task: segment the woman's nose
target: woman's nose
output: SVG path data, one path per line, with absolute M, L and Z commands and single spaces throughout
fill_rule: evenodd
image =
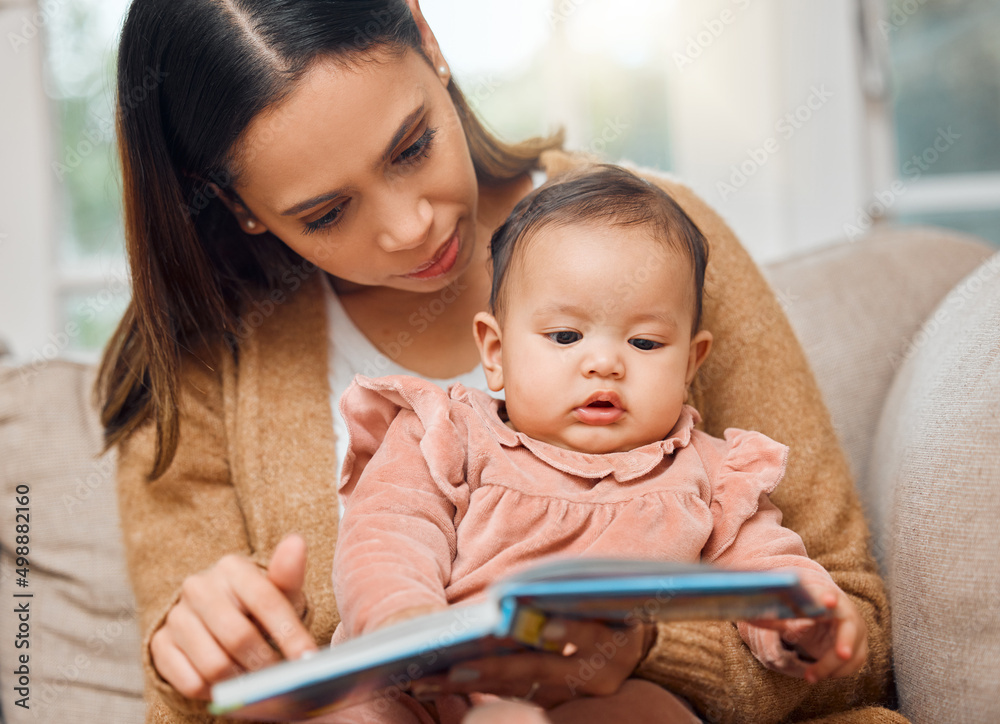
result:
M 407 250 L 419 247 L 427 241 L 433 219 L 433 207 L 427 199 L 421 197 L 407 209 L 405 202 L 397 198 L 394 203 L 390 200 L 388 208 L 384 207 L 381 227 L 376 240 L 381 249 L 389 252 Z

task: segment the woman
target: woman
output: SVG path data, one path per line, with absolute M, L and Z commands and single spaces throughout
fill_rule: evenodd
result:
M 161 82 L 143 102 L 119 103 L 119 131 L 133 300 L 105 353 L 99 385 L 107 445 L 118 446 L 120 503 L 130 572 L 141 612 L 151 722 L 201 721 L 212 682 L 326 645 L 339 618 L 329 582 L 337 519 L 338 422 L 332 404 L 354 371 L 400 369 L 442 381 L 481 375 L 470 322 L 488 301 L 487 244 L 493 230 L 532 185 L 531 171 L 552 175 L 580 161 L 559 151 L 559 137 L 506 146 L 480 127 L 458 89 L 415 0 L 134 0 L 123 29 L 118 66 L 118 98 L 127 99 L 152 68 Z M 606 658 L 613 632 L 596 624 L 556 624 L 546 633 L 577 648 L 573 655 L 529 654 L 475 662 L 456 681 L 438 677 L 420 680 L 417 693 L 484 691 L 515 697 L 529 694 L 544 707 L 595 707 L 632 675 L 655 681 L 688 701 L 710 722 L 800 720 L 881 701 L 887 694 L 890 666 L 885 593 L 866 548 L 867 530 L 841 453 L 801 350 L 764 280 L 722 221 L 684 186 L 665 184 L 706 235 L 712 248 L 705 318 L 717 335 L 716 357 L 705 367 L 695 401 L 713 435 L 730 426 L 758 429 L 798 450 L 776 502 L 816 558 L 864 612 L 871 643 L 869 665 L 857 676 L 811 686 L 761 668 L 728 623 L 658 625 L 634 632 Z M 869 706 L 836 721 L 901 721 L 897 714 Z M 512 721 L 510 711 L 474 711 L 477 720 Z

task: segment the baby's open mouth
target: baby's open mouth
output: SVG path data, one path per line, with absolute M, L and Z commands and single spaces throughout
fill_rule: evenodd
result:
M 612 391 L 595 392 L 583 405 L 575 408 L 574 415 L 579 422 L 590 425 L 607 425 L 617 422 L 625 413 L 620 397 Z

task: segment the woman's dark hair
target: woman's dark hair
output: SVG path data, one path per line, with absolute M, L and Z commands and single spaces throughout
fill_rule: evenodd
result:
M 239 142 L 253 119 L 288 95 L 317 58 L 330 58 L 350 64 L 383 51 L 400 54 L 411 48 L 425 58 L 416 21 L 404 0 L 132 0 L 121 34 L 117 72 L 117 131 L 122 172 L 125 237 L 132 284 L 132 300 L 103 354 L 96 389 L 107 449 L 116 444 L 152 416 L 157 424 L 156 451 L 151 478 L 162 476 L 175 455 L 179 430 L 177 411 L 181 354 L 222 348 L 235 355 L 239 341 L 234 334 L 242 309 L 260 294 L 275 289 L 284 272 L 303 260 L 275 236 L 246 236 L 217 193 L 230 194 L 241 162 Z M 536 167 L 542 151 L 561 146 L 562 134 L 517 144 L 501 143 L 482 126 L 453 81 L 448 88 L 466 135 L 478 181 L 486 186 L 502 184 Z
M 507 277 L 512 262 L 530 241 L 531 237 L 544 227 L 599 221 L 619 226 L 636 226 L 649 225 L 653 236 L 670 244 L 688 258 L 691 264 L 695 304 L 695 312 L 692 333 L 700 326 L 705 272 L 708 256 L 708 245 L 701 231 L 677 203 L 663 190 L 623 168 L 607 164 L 590 164 L 555 177 L 525 196 L 514 208 L 506 221 L 495 231 L 491 240 L 492 283 L 489 310 L 498 317 L 503 317 L 507 302 Z

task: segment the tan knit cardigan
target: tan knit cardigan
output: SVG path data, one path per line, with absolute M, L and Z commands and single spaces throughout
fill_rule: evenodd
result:
M 177 599 L 183 578 L 211 566 L 227 553 L 245 554 L 264 566 L 281 537 L 292 530 L 305 535 L 310 551 L 305 589 L 309 604 L 308 626 L 320 645 L 328 643 L 339 618 L 331 587 L 332 558 L 337 535 L 336 460 L 327 363 L 327 326 L 321 278 L 315 273 L 286 287 L 287 302 L 245 316 L 250 329 L 235 357 L 222 351 L 185 358 L 183 365 L 180 442 L 176 456 L 166 474 L 152 484 L 146 479 L 154 456 L 154 432 L 151 420 L 120 445 L 118 476 L 121 514 L 130 574 L 141 614 L 149 723 L 212 722 L 202 703 L 187 701 L 158 676 L 150 662 L 149 640 Z M 703 325 L 715 335 L 714 351 L 701 371 L 693 402 L 705 418 L 704 430 L 719 437 L 726 426 L 757 430 L 791 447 L 787 476 L 772 498 L 784 513 L 784 523 L 802 536 L 808 551 L 855 601 L 868 623 L 870 654 L 866 667 L 855 677 L 811 684 L 765 670 L 751 655 L 731 622 L 659 624 L 656 644 L 635 673 L 686 697 L 706 721 L 765 723 L 817 719 L 833 724 L 852 722 L 906 722 L 900 714 L 879 708 L 891 690 L 889 614 L 885 592 L 868 549 L 868 533 L 849 470 L 807 362 L 778 302 L 749 256 L 717 214 L 683 185 L 647 176 L 668 190 L 704 232 L 710 244 Z M 580 161 L 562 152 L 547 152 L 541 164 L 550 177 Z

